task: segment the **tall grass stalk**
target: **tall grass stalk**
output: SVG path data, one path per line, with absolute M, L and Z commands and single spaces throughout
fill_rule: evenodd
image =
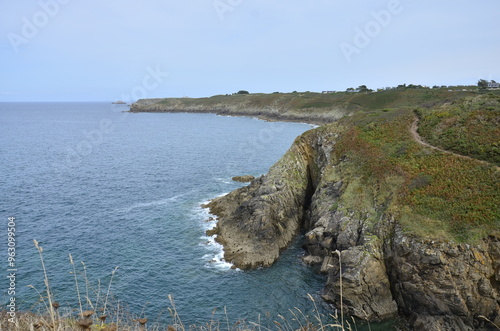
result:
M 103 298 L 104 290 L 99 279 L 97 289 L 91 286 L 85 265 L 82 261 L 83 272 L 79 274 L 85 277 L 85 292 L 82 296 L 81 280 L 77 275 L 76 267 L 72 255 L 68 254 L 73 273 L 78 300 L 79 310 L 72 311 L 70 307 L 64 308 L 65 313 L 61 313 L 58 309 L 60 305 L 55 301 L 52 293 L 43 256 L 43 249 L 35 239 L 35 246 L 39 253 L 42 265 L 47 296 L 46 297 L 30 284 L 37 292 L 45 309 L 43 313 L 25 313 L 20 323 L 14 330 L 50 330 L 57 331 L 82 329 L 89 330 L 116 330 L 140 331 L 144 330 L 155 331 L 185 331 L 189 330 L 210 331 L 222 331 L 222 327 L 228 331 L 301 331 L 352 330 L 350 323 L 343 320 L 342 297 L 342 282 L 340 283 L 341 303 L 341 322 L 338 321 L 337 312 L 330 317 L 334 318 L 323 321 L 325 317 L 319 310 L 313 295 L 307 294 L 314 306 L 314 310 L 310 316 L 303 313 L 299 308 L 289 309 L 291 316 L 287 317 L 279 314 L 274 318 L 268 313 L 264 314 L 267 318 L 267 324 L 261 320 L 261 314 L 259 314 L 257 323 L 245 320 L 239 320 L 232 325 L 226 307 L 224 307 L 224 316 L 219 319 L 215 318 L 215 309 L 212 314 L 212 319 L 204 325 L 200 326 L 193 325 L 186 328 L 178 312 L 172 295 L 167 295 L 171 305 L 167 308 L 172 318 L 171 325 L 164 325 L 157 322 L 152 325 L 146 326 L 147 318 L 138 319 L 128 310 L 123 308 L 119 301 L 111 305 L 110 300 L 111 287 L 118 267 L 115 267 L 111 274 L 105 298 Z M 84 311 L 84 305 L 82 301 L 84 295 L 87 303 L 93 310 Z M 0 318 L 0 330 L 4 329 L 4 323 Z M 145 305 L 139 316 L 144 315 Z M 96 314 L 97 311 L 103 311 L 102 315 Z M 90 295 L 98 296 L 91 300 Z M 79 320 L 75 319 L 77 313 Z M 51 322 L 47 319 L 49 314 Z M 340 256 L 340 252 L 335 251 Z
M 480 315 L 477 317 L 485 320 L 493 325 L 496 329 L 500 330 L 500 326 L 499 326 L 492 321 L 486 317 L 482 315 Z
M 343 295 L 342 291 L 343 287 L 342 280 L 342 271 L 341 252 L 338 250 L 337 250 L 333 253 L 335 253 L 338 255 L 339 259 L 339 267 L 340 285 L 340 304 L 341 316 L 341 320 L 342 330 L 344 330 L 344 323 L 343 304 Z
M 50 288 L 49 280 L 47 274 L 45 265 L 42 253 L 43 252 L 43 248 L 39 245 L 38 241 L 34 239 L 33 242 L 39 253 L 40 258 L 44 275 L 44 281 L 46 288 L 47 293 L 47 297 L 49 302 L 48 308 L 54 330 L 58 329 L 57 328 L 55 314 L 53 304 L 52 296 Z
M 73 269 L 73 274 L 75 279 L 75 283 L 78 300 L 80 309 L 80 316 L 83 316 L 83 310 L 80 293 L 76 271 L 73 259 L 71 253 L 69 254 L 70 264 L 72 265 Z
M 86 291 L 86 300 L 88 304 L 90 302 L 89 297 L 89 286 L 87 274 L 86 267 L 85 263 L 82 261 L 80 261 L 83 267 L 85 283 Z M 91 304 L 90 305 L 91 307 Z
M 103 308 L 103 315 L 107 314 L 106 313 L 106 309 L 110 292 L 112 281 L 117 269 L 118 269 L 118 266 L 116 266 L 112 272 L 111 275 L 110 281 L 108 287 L 107 294 L 106 292 L 106 297 Z
M 174 320 L 174 326 L 176 329 L 178 331 L 180 326 L 180 330 L 185 331 L 185 327 L 183 323 L 178 314 L 173 297 L 173 296 L 169 294 L 168 296 L 172 309 L 169 308 L 169 310 Z
M 99 303 L 101 288 L 101 281 L 102 280 L 98 279 L 98 287 L 96 297 L 96 301 L 94 305 L 97 309 Z M 104 313 L 103 314 L 104 316 Z

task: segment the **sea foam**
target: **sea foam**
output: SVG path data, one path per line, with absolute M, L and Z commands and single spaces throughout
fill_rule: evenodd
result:
M 200 220 L 201 228 L 203 229 L 204 235 L 200 236 L 201 242 L 200 244 L 209 252 L 201 257 L 205 262 L 205 268 L 212 268 L 220 270 L 229 270 L 234 269 L 234 265 L 224 260 L 224 247 L 216 241 L 217 235 L 209 236 L 205 234 L 207 230 L 211 230 L 217 226 L 217 216 L 210 214 L 209 208 L 200 207 L 209 203 L 209 201 L 204 201 L 196 209 L 196 214 Z M 217 197 L 222 197 L 228 193 L 223 193 Z

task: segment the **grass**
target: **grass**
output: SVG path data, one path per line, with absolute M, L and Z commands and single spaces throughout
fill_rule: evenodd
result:
M 494 166 L 432 150 L 419 144 L 411 137 L 409 129 L 414 119 L 414 113 L 407 108 L 395 111 L 383 112 L 374 117 L 356 116 L 340 122 L 347 123 L 347 130 L 337 145 L 336 157 L 340 160 L 346 157 L 352 162 L 350 172 L 343 170 L 352 183 L 363 182 L 359 192 L 351 192 L 352 199 L 345 198 L 340 204 L 354 211 L 364 205 L 378 207 L 382 212 L 396 216 L 407 232 L 417 236 L 471 243 L 475 243 L 491 234 L 498 233 L 500 226 L 500 173 Z M 398 185 L 385 185 L 390 181 L 398 183 Z M 490 131 L 485 129 L 484 135 L 491 135 Z M 487 139 L 479 136 L 476 140 Z M 484 125 L 490 127 L 489 122 Z
M 478 92 L 464 91 L 449 91 L 445 89 L 405 89 L 401 90 L 387 90 L 370 93 L 353 93 L 339 92 L 326 94 L 310 92 L 282 93 L 265 94 L 260 93 L 225 95 L 219 95 L 203 98 L 178 98 L 146 99 L 138 101 L 135 105 L 141 105 L 137 109 L 133 107 L 134 111 L 150 111 L 154 112 L 173 111 L 228 113 L 249 116 L 258 116 L 268 119 L 276 119 L 294 121 L 307 121 L 315 123 L 321 123 L 330 122 L 344 116 L 348 116 L 356 113 L 389 112 L 394 109 L 421 107 L 425 109 L 452 102 L 466 96 L 474 96 Z
M 341 319 L 335 314 L 326 317 L 319 312 L 315 300 L 312 296 L 308 295 L 314 308 L 314 316 L 306 316 L 299 308 L 289 309 L 289 318 L 279 315 L 275 317 L 267 316 L 266 321 L 259 315 L 256 322 L 244 320 L 239 320 L 233 323 L 229 321 L 226 309 L 224 309 L 224 320 L 216 319 L 214 309 L 213 318 L 202 325 L 185 325 L 176 307 L 173 296 L 169 295 L 167 297 L 169 304 L 168 310 L 170 317 L 170 323 L 152 322 L 144 314 L 134 315 L 116 302 L 113 307 L 109 301 L 113 277 L 118 268 L 114 269 L 111 274 L 111 278 L 105 292 L 101 291 L 101 283 L 96 287 L 91 286 L 87 276 L 85 264 L 82 262 L 83 271 L 77 276 L 75 264 L 71 255 L 69 256 L 73 271 L 78 307 L 64 307 L 56 301 L 53 295 L 43 257 L 43 249 L 35 239 L 35 247 L 39 253 L 43 274 L 45 289 L 41 291 L 31 286 L 38 293 L 40 300 L 39 310 L 29 312 L 16 312 L 15 324 L 8 320 L 12 317 L 5 311 L 0 311 L 0 330 L 11 331 L 45 330 L 62 331 L 76 330 L 107 331 L 205 331 L 269 331 L 273 330 L 286 331 L 296 331 L 353 330 L 354 320 L 352 325 L 343 319 L 343 313 L 341 309 Z M 80 284 L 82 278 L 85 285 L 84 290 Z
M 441 107 L 430 109 L 419 109 L 418 112 L 420 119 L 419 132 L 428 142 L 444 149 L 456 152 L 460 154 L 493 163 L 500 166 L 500 94 L 492 94 L 480 95 L 461 99 Z

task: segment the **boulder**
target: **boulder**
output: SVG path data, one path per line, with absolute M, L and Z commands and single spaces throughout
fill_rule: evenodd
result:
M 242 176 L 238 176 L 232 177 L 233 182 L 234 181 L 246 183 L 244 182 L 250 182 L 254 180 L 255 178 L 254 176 L 250 175 L 244 175 Z

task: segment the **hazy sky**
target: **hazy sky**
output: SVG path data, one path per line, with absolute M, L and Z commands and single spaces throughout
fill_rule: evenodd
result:
M 178 0 L 60 0 L 20 1 L 0 0 L 0 101 L 106 101 L 147 97 L 195 97 L 231 93 L 243 89 L 252 92 L 343 90 L 364 84 L 371 88 L 390 86 L 406 83 L 429 85 L 475 84 L 479 78 L 500 80 L 500 0 L 467 1 L 457 0 Z

